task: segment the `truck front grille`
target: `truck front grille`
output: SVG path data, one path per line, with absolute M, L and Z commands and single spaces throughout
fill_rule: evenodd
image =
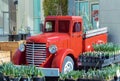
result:
M 45 61 L 46 57 L 46 44 L 41 43 L 43 44 L 39 43 L 27 43 L 26 46 L 26 60 L 29 65 L 34 65 L 38 67 Z

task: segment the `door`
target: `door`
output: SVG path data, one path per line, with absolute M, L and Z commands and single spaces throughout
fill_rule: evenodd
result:
M 75 53 L 75 57 L 78 58 L 79 55 L 82 51 L 82 26 L 81 22 L 74 22 L 73 25 L 72 33 L 71 40 L 71 46 L 73 50 L 74 48 Z

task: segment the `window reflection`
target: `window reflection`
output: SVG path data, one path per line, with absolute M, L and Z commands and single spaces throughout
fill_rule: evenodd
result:
M 47 21 L 45 27 L 45 32 L 55 32 L 55 21 Z

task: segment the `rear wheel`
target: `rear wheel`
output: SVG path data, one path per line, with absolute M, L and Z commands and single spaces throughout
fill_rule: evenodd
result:
M 62 69 L 62 73 L 66 74 L 67 73 L 73 70 L 74 70 L 74 63 L 73 59 L 69 56 L 66 56 L 63 63 Z

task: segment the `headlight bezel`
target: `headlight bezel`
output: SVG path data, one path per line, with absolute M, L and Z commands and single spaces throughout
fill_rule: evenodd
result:
M 55 54 L 56 53 L 58 49 L 56 45 L 50 45 L 48 49 L 49 49 L 49 51 L 51 54 Z
M 24 52 L 25 50 L 25 44 L 23 43 L 22 42 L 19 46 L 19 50 L 20 52 Z

